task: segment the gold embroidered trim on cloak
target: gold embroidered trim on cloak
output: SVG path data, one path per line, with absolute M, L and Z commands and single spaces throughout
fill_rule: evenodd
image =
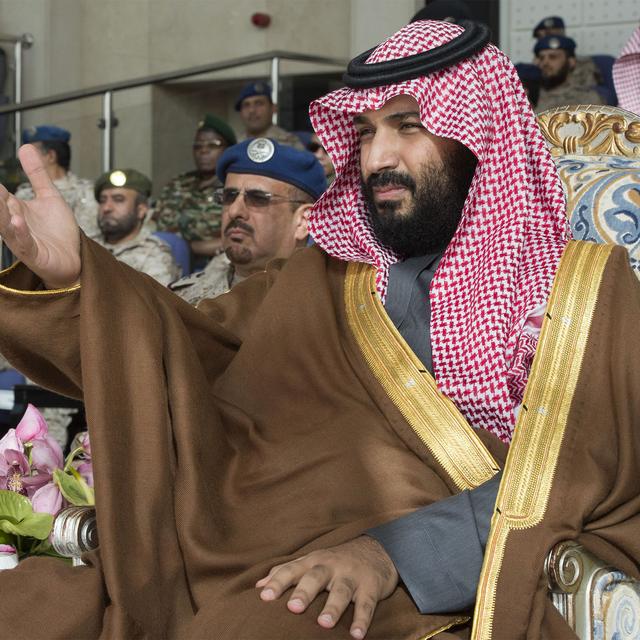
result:
M 473 640 L 488 640 L 492 638 L 497 586 L 510 530 L 527 529 L 540 523 L 545 515 L 574 393 L 577 385 L 603 272 L 613 246 L 571 241 L 562 256 L 553 286 L 518 420 L 507 458 L 485 553 L 476 602 L 472 635 Z
M 34 296 L 51 295 L 65 293 L 69 293 L 80 289 L 81 285 L 79 282 L 71 287 L 58 289 L 45 289 L 36 291 L 20 290 L 14 289 L 5 285 L 0 284 L 0 290 L 15 294 L 26 296 Z M 9 273 L 22 263 L 17 261 L 8 267 L 0 271 L 0 277 Z
M 445 625 L 423 636 L 419 636 L 418 640 L 428 640 L 441 633 L 453 627 L 458 626 L 467 622 L 470 620 L 470 616 L 462 616 L 454 619 Z
M 438 390 L 434 379 L 404 340 L 391 321 L 377 295 L 375 285 L 375 271 L 373 267 L 360 263 L 350 263 L 347 269 L 344 294 L 347 320 L 366 361 L 377 379 L 411 427 L 452 480 L 459 490 L 474 488 L 492 477 L 500 468 L 475 432 L 451 400 Z

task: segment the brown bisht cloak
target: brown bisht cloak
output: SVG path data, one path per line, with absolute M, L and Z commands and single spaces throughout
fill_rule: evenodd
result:
M 316 249 L 306 250 L 237 286 L 232 292 L 194 309 L 156 283 L 118 263 L 94 243 L 83 240 L 82 287 L 60 292 L 40 291 L 37 279 L 20 265 L 2 274 L 0 352 L 37 382 L 85 400 L 93 448 L 100 550 L 88 557 L 91 567 L 73 569 L 56 560 L 32 559 L 1 575 L 0 623 L 16 637 L 211 638 L 230 639 L 347 638 L 352 614 L 349 610 L 333 631 L 322 630 L 315 622 L 322 598 L 300 617 L 285 610 L 286 597 L 275 603 L 263 603 L 252 585 L 275 563 L 351 539 L 367 528 L 489 479 L 505 456 L 504 446 L 486 432 L 472 430 L 395 331 L 375 295 L 371 268 L 335 261 Z M 632 574 L 638 559 L 638 436 L 631 434 L 640 414 L 640 397 L 633 373 L 623 365 L 640 354 L 640 341 L 628 330 L 640 309 L 640 297 L 622 250 L 573 243 L 574 253 L 598 256 L 595 303 L 575 390 L 560 397 L 566 416 L 550 481 L 541 482 L 547 492 L 539 522 L 498 540 L 501 518 L 495 517 L 480 588 L 479 609 L 476 620 L 477 637 L 572 637 L 543 597 L 542 558 L 555 539 L 575 537 Z M 470 613 L 421 616 L 401 586 L 377 610 L 368 638 L 428 638 L 446 630 L 462 635 Z M 498 503 L 527 494 L 546 473 L 546 462 L 534 456 L 534 472 L 525 475 L 515 440 Z M 531 376 L 531 389 L 548 379 L 546 370 Z M 548 319 L 543 330 L 543 341 L 555 324 Z M 563 299 L 562 287 L 556 282 L 554 297 Z M 591 459 L 590 476 L 582 472 Z

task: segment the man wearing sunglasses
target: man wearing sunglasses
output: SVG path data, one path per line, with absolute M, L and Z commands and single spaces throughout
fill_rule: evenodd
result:
M 223 293 L 253 273 L 263 271 L 269 261 L 278 258 L 289 258 L 298 247 L 303 246 L 308 236 L 307 223 L 309 210 L 327 186 L 322 167 L 312 155 L 266 138 L 259 138 L 243 142 L 226 150 L 218 162 L 218 179 L 225 185 L 214 192 L 215 201 L 222 209 L 222 253 L 212 259 L 204 270 L 175 282 L 171 288 L 179 295 L 193 305 L 205 298 L 211 298 Z

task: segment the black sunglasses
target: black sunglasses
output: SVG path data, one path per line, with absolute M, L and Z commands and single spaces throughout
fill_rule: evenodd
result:
M 316 142 L 311 142 L 306 145 L 306 149 L 309 151 L 313 153 L 317 152 L 319 150 L 324 150 L 323 146 L 320 144 Z
M 239 195 L 242 195 L 246 206 L 252 208 L 266 208 L 275 200 L 294 203 L 304 204 L 306 202 L 299 200 L 291 199 L 284 196 L 267 192 L 257 189 L 250 189 L 242 191 L 234 188 L 218 188 L 214 193 L 214 199 L 216 203 L 224 207 L 229 206 L 234 202 Z

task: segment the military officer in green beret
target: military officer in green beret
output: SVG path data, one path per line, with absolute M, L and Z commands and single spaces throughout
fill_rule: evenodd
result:
M 212 256 L 219 252 L 221 246 L 220 231 L 221 208 L 214 200 L 214 193 L 221 185 L 216 176 L 216 165 L 219 157 L 226 148 L 236 143 L 236 137 L 232 128 L 221 119 L 208 113 L 198 125 L 193 143 L 193 156 L 196 170 L 179 175 L 170 181 L 162 190 L 156 204 L 154 217 L 157 223 L 158 230 L 178 233 L 189 242 L 197 262 L 198 256 Z
M 149 227 L 144 225 L 149 209 L 148 201 L 151 191 L 151 181 L 143 174 L 133 169 L 119 169 L 102 174 L 95 183 L 94 192 L 98 205 L 98 225 L 102 234 L 96 240 L 118 259 L 140 272 L 146 273 L 164 285 L 168 285 L 180 276 L 180 270 L 173 257 L 169 245 L 159 238 L 153 235 Z

